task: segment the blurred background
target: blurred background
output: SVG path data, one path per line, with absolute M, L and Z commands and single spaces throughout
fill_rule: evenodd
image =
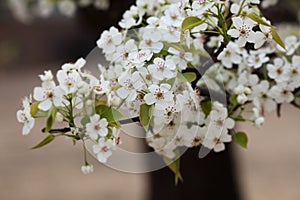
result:
M 32 92 L 33 87 L 40 84 L 38 76 L 46 69 L 58 70 L 64 62 L 72 62 L 81 57 L 85 57 L 96 45 L 96 40 L 100 37 L 100 33 L 112 25 L 116 25 L 122 14 L 134 0 L 128 1 L 115 0 L 111 2 L 109 11 L 97 11 L 90 8 L 78 10 L 75 17 L 69 18 L 56 14 L 47 19 L 37 18 L 27 24 L 17 21 L 11 14 L 4 1 L 0 1 L 0 114 L 0 131 L 1 135 L 0 146 L 0 199 L 7 200 L 53 200 L 71 199 L 76 200 L 86 199 L 91 200 L 143 200 L 151 195 L 150 174 L 126 174 L 105 167 L 90 157 L 91 162 L 94 166 L 94 173 L 90 175 L 82 175 L 80 168 L 83 163 L 83 153 L 79 143 L 74 149 L 71 141 L 60 139 L 45 147 L 38 150 L 27 149 L 41 140 L 43 136 L 38 128 L 43 126 L 38 122 L 31 134 L 25 137 L 21 135 L 21 125 L 17 123 L 16 112 L 21 106 L 21 98 Z M 234 144 L 232 146 L 232 151 L 234 155 L 237 174 L 238 186 L 243 200 L 262 200 L 269 199 L 278 200 L 287 199 L 296 200 L 300 199 L 300 130 L 300 110 L 288 105 L 283 105 L 281 118 L 277 118 L 274 114 L 267 116 L 266 124 L 260 130 L 247 124 L 239 125 L 248 135 L 250 140 L 248 149 L 243 149 Z M 282 34 L 294 33 L 300 35 L 297 11 L 300 7 L 298 0 L 292 1 L 281 0 L 277 6 L 264 11 L 268 18 L 275 22 Z M 139 144 L 133 143 L 129 144 L 136 148 L 140 148 Z

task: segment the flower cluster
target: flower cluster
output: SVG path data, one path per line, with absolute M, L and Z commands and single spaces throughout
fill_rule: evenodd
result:
M 198 1 L 176 0 L 153 1 L 149 0 L 137 0 L 135 5 L 125 12 L 119 24 L 121 29 L 113 27 L 103 32 L 96 44 L 101 48 L 109 65 L 105 66 L 99 65 L 101 75 L 98 79 L 80 71 L 85 62 L 81 59 L 74 64 L 65 64 L 57 74 L 58 86 L 53 82 L 52 74 L 48 72 L 41 76 L 42 86 L 34 89 L 33 98 L 39 103 L 31 103 L 30 98 L 24 100 L 24 110 L 18 112 L 18 120 L 24 124 L 23 134 L 28 134 L 38 113 L 48 116 L 46 132 L 55 132 L 48 125 L 49 117 L 61 115 L 63 120 L 68 122 L 72 130 L 76 130 L 72 137 L 83 140 L 91 140 L 95 143 L 93 150 L 100 162 L 105 162 L 111 154 L 111 150 L 118 142 L 119 114 L 117 110 L 129 110 L 132 116 L 138 116 L 141 124 L 145 129 L 147 143 L 159 154 L 169 160 L 175 160 L 179 157 L 178 148 L 202 147 L 218 152 L 225 149 L 225 144 L 233 140 L 244 147 L 248 146 L 245 132 L 235 130 L 235 122 L 250 122 L 259 128 L 264 122 L 265 112 L 280 111 L 280 104 L 290 103 L 298 107 L 296 98 L 300 96 L 300 56 L 297 55 L 300 43 L 296 37 L 290 36 L 282 41 L 273 25 L 260 12 L 260 0 L 232 0 L 228 1 L 202 0 Z M 69 120 L 81 116 L 81 128 Z M 263 6 L 273 2 L 265 0 Z M 84 167 L 84 173 L 92 169 Z M 73 108 L 79 110 L 78 114 L 74 113 Z
M 33 97 L 27 97 L 23 99 L 23 110 L 17 111 L 17 118 L 19 122 L 24 124 L 22 135 L 27 135 L 34 126 L 35 118 L 46 118 L 46 126 L 42 131 L 49 134 L 44 140 L 33 148 L 38 148 L 47 144 L 56 138 L 62 136 L 71 138 L 75 142 L 81 140 L 84 146 L 85 166 L 82 168 L 84 172 L 92 171 L 92 167 L 88 163 L 86 159 L 86 142 L 92 143 L 93 152 L 100 162 L 106 162 L 115 148 L 120 143 L 119 132 L 120 126 L 118 120 L 122 114 L 105 104 L 107 103 L 105 94 L 110 91 L 109 83 L 103 79 L 92 76 L 88 71 L 81 71 L 87 61 L 81 58 L 75 63 L 68 63 L 63 65 L 61 69 L 57 72 L 56 77 L 58 84 L 55 82 L 53 74 L 50 70 L 39 76 L 42 82 L 41 86 L 35 87 L 33 93 Z M 54 124 L 61 125 L 57 128 L 54 128 Z M 62 128 L 63 125 L 68 128 Z
M 14 16 L 19 20 L 23 22 L 27 22 L 31 20 L 31 18 L 37 16 L 44 17 L 48 17 L 52 14 L 57 10 L 63 15 L 68 17 L 72 17 L 75 13 L 78 7 L 84 7 L 93 6 L 97 9 L 104 10 L 108 9 L 109 5 L 109 0 L 21 0 L 23 1 L 17 0 L 8 0 L 8 4 Z

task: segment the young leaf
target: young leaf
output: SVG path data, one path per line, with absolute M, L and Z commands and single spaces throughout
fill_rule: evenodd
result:
M 48 135 L 45 139 L 35 146 L 30 148 L 31 149 L 37 149 L 42 147 L 48 144 L 54 140 L 55 139 L 55 135 Z
M 248 17 L 259 24 L 266 25 L 264 26 L 269 26 L 270 28 L 271 25 L 264 21 L 257 13 L 253 12 L 252 11 L 249 15 L 248 13 Z
M 298 98 L 300 98 L 300 91 L 299 91 L 295 93 L 295 97 Z
M 192 72 L 187 72 L 183 73 L 184 78 L 189 82 L 191 83 L 191 82 L 195 81 L 197 77 L 196 73 Z
M 205 116 L 208 116 L 210 114 L 212 107 L 212 102 L 210 101 L 204 101 L 206 102 L 202 102 L 201 105 L 202 111 L 204 112 Z
M 109 123 L 112 122 L 116 122 L 122 118 L 122 114 L 118 111 L 115 109 L 113 109 L 113 108 L 106 105 L 97 105 L 95 109 L 97 114 L 99 114 L 101 118 L 106 118 Z
M 89 124 L 90 120 L 88 116 L 86 116 L 82 118 L 81 121 L 82 126 L 84 126 L 85 127 L 88 122 Z
M 187 30 L 189 30 L 195 27 L 200 25 L 205 22 L 205 20 L 201 20 L 200 18 L 194 16 L 190 16 L 186 18 L 185 18 L 182 23 L 181 27 L 181 31 L 183 32 Z
M 30 113 L 33 118 L 35 116 L 39 109 L 38 108 L 39 102 L 34 102 L 36 103 L 32 103 L 30 107 Z
M 273 38 L 275 42 L 281 46 L 282 48 L 286 49 L 284 42 L 282 40 L 277 32 L 275 27 L 273 25 L 271 28 L 271 33 Z
M 56 116 L 57 112 L 57 109 L 56 108 L 52 108 L 49 112 L 48 114 L 48 118 L 47 118 L 45 131 L 46 133 L 50 131 L 55 121 Z
M 248 141 L 248 137 L 247 137 L 246 133 L 242 132 L 237 132 L 237 133 L 233 135 L 233 139 L 236 143 L 245 148 L 247 148 Z
M 183 182 L 183 178 L 180 171 L 180 158 L 179 158 L 174 161 L 175 160 L 170 160 L 169 158 L 165 157 L 164 156 L 164 160 L 165 162 L 173 173 L 174 173 L 175 177 L 175 185 L 177 185 L 180 179 L 181 182 Z
M 140 114 L 139 116 L 141 125 L 143 126 L 146 131 L 148 131 L 150 123 L 152 118 L 153 110 L 153 105 L 142 104 L 140 107 Z

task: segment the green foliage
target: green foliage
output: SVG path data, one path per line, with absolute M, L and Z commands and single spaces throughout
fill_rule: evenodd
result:
M 281 46 L 281 47 L 285 49 L 285 45 L 284 43 L 277 32 L 275 27 L 270 25 L 271 24 L 269 24 L 258 15 L 257 13 L 253 12 L 249 14 L 248 13 L 248 17 L 259 24 L 260 24 L 270 27 L 270 30 L 273 38 L 275 42 Z
M 50 131 L 52 127 L 55 122 L 56 115 L 58 110 L 54 107 L 52 107 L 48 113 L 48 116 L 46 122 L 46 126 L 45 131 L 46 133 Z
M 201 103 L 201 108 L 205 115 L 206 116 L 208 116 L 210 113 L 212 109 L 212 102 L 210 101 L 205 101 Z
M 101 105 L 96 106 L 95 110 L 97 114 L 99 114 L 101 118 L 106 118 L 109 123 L 112 122 L 117 122 L 123 117 L 121 113 L 115 109 L 106 105 L 99 104 Z
M 234 134 L 233 137 L 233 141 L 234 141 L 241 146 L 245 148 L 247 148 L 248 140 L 248 138 L 245 132 L 238 132 Z
M 271 33 L 273 38 L 275 42 L 279 44 L 281 47 L 285 49 L 285 44 L 284 43 L 277 32 L 275 27 L 273 25 L 271 28 Z
M 140 114 L 139 116 L 140 122 L 143 127 L 146 131 L 148 131 L 150 123 L 152 118 L 153 112 L 153 105 L 142 104 L 140 107 Z
M 36 103 L 32 103 L 30 107 L 30 113 L 33 118 L 37 113 L 39 110 L 38 108 L 39 102 L 34 102 Z
M 189 30 L 204 23 L 205 22 L 205 18 L 204 20 L 202 20 L 199 18 L 194 16 L 190 16 L 186 18 L 185 18 L 182 23 L 181 28 L 182 32 L 187 31 L 185 30 Z
M 296 92 L 294 96 L 297 98 L 300 98 L 300 91 Z
M 164 157 L 164 160 L 165 162 L 173 173 L 174 173 L 175 177 L 175 185 L 177 185 L 180 179 L 181 182 L 183 182 L 183 178 L 180 171 L 180 158 L 175 159 L 177 160 L 172 160 L 166 157 Z
M 248 14 L 248 17 L 259 24 L 265 25 L 266 26 L 270 26 L 268 27 L 272 26 L 269 24 L 264 20 L 256 13 L 254 12 L 250 12 L 252 13 Z
M 187 72 L 183 73 L 177 73 L 177 78 L 178 78 L 183 81 L 186 82 L 190 82 L 190 83 L 196 80 L 197 76 L 196 73 L 192 72 Z
M 51 135 L 49 135 L 43 140 L 38 144 L 35 146 L 30 148 L 33 149 L 37 149 L 42 147 L 48 144 L 54 140 L 55 139 L 55 135 L 49 134 Z

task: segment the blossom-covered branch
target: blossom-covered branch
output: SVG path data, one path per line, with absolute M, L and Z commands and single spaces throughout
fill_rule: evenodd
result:
M 177 0 L 159 1 L 139 0 L 125 13 L 119 24 L 121 28 L 112 27 L 101 34 L 97 44 L 102 50 L 109 65 L 105 66 L 99 65 L 101 75 L 97 78 L 82 70 L 86 62 L 81 58 L 74 64 L 65 64 L 56 74 L 58 86 L 54 81 L 50 70 L 41 75 L 42 86 L 34 89 L 33 97 L 35 102 L 28 98 L 23 101 L 24 109 L 18 112 L 18 120 L 24 124 L 23 134 L 28 134 L 34 123 L 36 117 L 46 117 L 46 132 L 53 136 L 71 136 L 64 134 L 53 134 L 53 127 L 55 120 L 68 123 L 73 140 L 93 141 L 93 150 L 100 162 L 107 162 L 115 146 L 120 143 L 119 132 L 122 128 L 121 121 L 131 117 L 121 115 L 120 110 L 127 110 L 130 115 L 138 118 L 146 133 L 147 144 L 167 160 L 175 161 L 179 157 L 178 148 L 201 147 L 219 152 L 225 150 L 225 144 L 233 140 L 243 147 L 247 147 L 247 135 L 243 132 L 235 129 L 236 122 L 249 122 L 258 127 L 263 126 L 265 113 L 275 111 L 283 103 L 297 104 L 295 99 L 299 97 L 300 77 L 300 58 L 297 54 L 300 43 L 296 37 L 290 36 L 282 40 L 273 25 L 260 13 L 260 0 L 241 0 L 223 1 L 203 0 L 199 1 Z M 182 179 L 177 167 L 175 167 L 176 179 Z M 50 138 L 46 139 L 42 144 L 48 144 Z

